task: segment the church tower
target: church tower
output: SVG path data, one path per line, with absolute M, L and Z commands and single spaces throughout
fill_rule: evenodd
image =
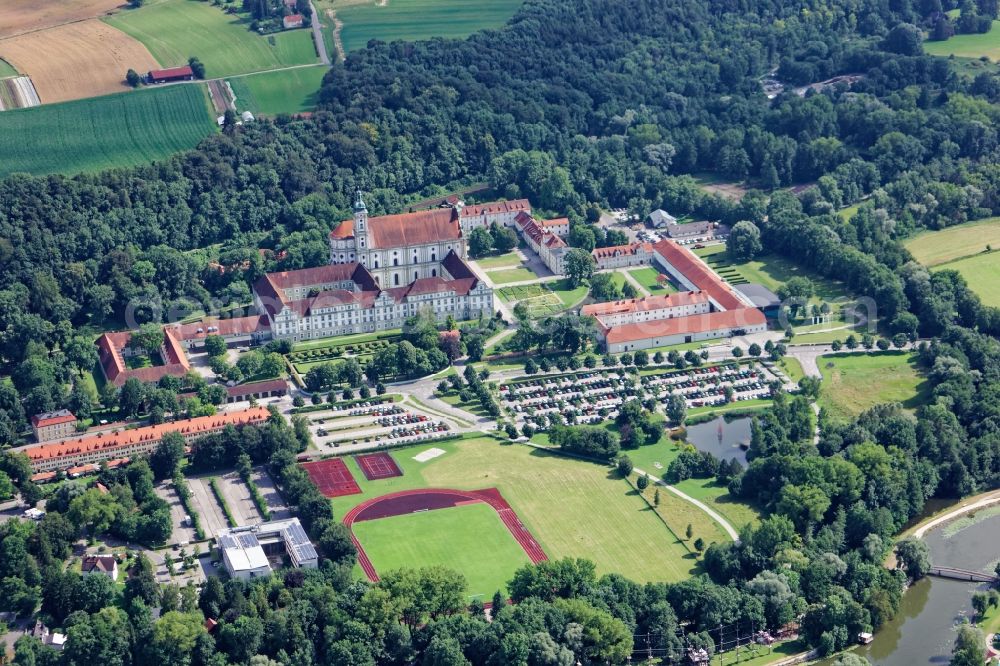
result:
M 361 253 L 368 250 L 368 212 L 365 204 L 362 198 L 362 191 L 358 189 L 356 195 L 356 200 L 353 207 L 354 217 L 354 234 L 356 242 L 356 252 L 360 260 Z

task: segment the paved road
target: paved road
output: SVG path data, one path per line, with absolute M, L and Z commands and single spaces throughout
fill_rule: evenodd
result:
M 835 352 L 829 344 L 815 345 L 797 345 L 793 344 L 787 346 L 787 356 L 798 359 L 806 376 L 821 378 L 822 375 L 818 365 L 818 357 L 830 354 L 865 354 L 870 352 L 879 353 L 875 350 L 867 350 L 860 347 L 854 350 L 843 348 Z M 903 351 L 916 349 L 919 342 L 910 343 L 903 347 Z M 892 350 L 897 350 L 894 346 Z
M 319 16 L 314 4 L 310 1 L 311 19 L 311 26 L 313 37 L 318 54 L 322 63 L 327 66 L 331 65 L 329 54 L 326 48 Z
M 972 502 L 964 504 L 934 519 L 923 525 L 914 531 L 913 536 L 918 539 L 923 538 L 924 534 L 930 530 L 936 528 L 942 524 L 966 513 L 1000 502 L 1000 491 L 991 493 L 984 497 Z

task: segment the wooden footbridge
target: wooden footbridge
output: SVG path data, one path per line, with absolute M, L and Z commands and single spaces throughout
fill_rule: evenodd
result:
M 1000 580 L 997 576 L 979 571 L 974 571 L 956 568 L 937 566 L 932 566 L 929 571 L 929 575 L 952 579 L 975 582 L 983 582 L 995 584 L 1000 584 Z

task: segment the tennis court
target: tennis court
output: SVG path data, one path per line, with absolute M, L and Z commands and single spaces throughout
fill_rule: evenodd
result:
M 325 497 L 331 498 L 354 494 L 360 494 L 361 490 L 343 460 L 338 458 L 324 460 L 300 464 Z
M 355 456 L 355 460 L 368 481 L 371 481 L 402 476 L 403 472 L 389 453 L 383 452 Z

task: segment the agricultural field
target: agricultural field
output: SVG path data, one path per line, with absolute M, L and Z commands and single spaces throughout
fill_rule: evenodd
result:
M 52 103 L 126 91 L 125 74 L 129 68 L 142 72 L 157 68 L 159 64 L 141 42 L 97 19 L 91 19 L 0 40 L 0 56 L 24 75 L 30 76 L 42 103 Z
M 145 44 L 155 59 L 164 67 L 186 64 L 190 56 L 197 56 L 205 66 L 207 78 L 224 77 L 290 66 L 317 63 L 318 59 L 309 29 L 301 29 L 265 36 L 251 32 L 244 17 L 224 13 L 221 8 L 193 0 L 167 0 L 161 3 L 121 13 L 105 19 L 107 23 Z
M 318 97 L 323 78 L 328 70 L 325 66 L 315 66 L 230 78 L 229 82 L 236 97 L 236 107 L 239 112 L 249 111 L 256 115 L 296 114 L 313 111 L 318 103 Z
M 984 220 L 958 225 L 935 231 L 926 231 L 918 234 L 907 240 L 904 244 L 915 260 L 926 266 L 935 266 L 986 252 L 988 245 L 1000 250 L 1000 218 L 990 218 Z
M 369 2 L 333 2 L 337 17 L 343 24 L 341 35 L 344 47 L 348 51 L 364 48 L 369 40 L 376 39 L 388 42 L 399 40 L 413 41 L 435 37 L 452 38 L 463 38 L 478 30 L 501 27 L 522 5 L 522 0 L 396 0 L 380 1 L 373 0 Z
M 138 91 L 0 113 L 0 153 L 5 157 L 0 163 L 0 176 L 15 172 L 43 174 L 56 172 L 70 174 L 140 164 L 162 159 L 176 152 L 192 148 L 217 129 L 208 112 L 208 98 L 202 85 L 183 85 L 151 90 Z
M 5 78 L 15 77 L 19 75 L 19 72 L 14 67 L 4 60 L 0 58 L 0 79 Z
M 363 493 L 333 499 L 335 514 L 341 516 L 366 499 L 402 490 L 427 487 L 472 490 L 496 487 L 552 560 L 567 557 L 584 557 L 596 562 L 598 573 L 625 572 L 635 581 L 679 581 L 696 572 L 696 562 L 689 558 L 686 546 L 678 541 L 627 483 L 610 475 L 606 466 L 569 459 L 520 445 L 502 444 L 488 437 L 458 441 L 438 442 L 393 451 L 392 455 L 403 471 L 403 476 L 384 480 L 367 481 L 353 460 L 347 463 Z M 430 448 L 439 448 L 445 453 L 422 464 L 412 457 Z
M 923 45 L 926 53 L 930 55 L 943 56 L 951 56 L 973 58 L 986 57 L 994 61 L 1000 59 L 1000 21 L 994 21 L 991 30 L 984 34 L 968 34 L 956 35 L 944 41 L 925 41 Z
M 105 14 L 122 6 L 122 0 L 76 0 L 57 2 L 49 0 L 3 0 L 3 20 L 0 24 L 0 39 L 11 36 L 75 22 Z
M 914 409 L 928 401 L 930 388 L 917 364 L 916 354 L 904 352 L 885 352 L 887 353 L 837 355 L 823 356 L 816 360 L 823 377 L 823 381 L 818 404 L 835 418 L 845 419 L 853 417 L 876 404 L 899 401 L 906 408 Z
M 443 564 L 463 574 L 467 578 L 469 596 L 487 602 L 496 590 L 505 590 L 516 569 L 530 562 L 526 553 L 512 537 L 493 508 L 485 502 L 357 522 L 352 529 L 379 573 L 405 568 L 412 568 Z
M 962 275 L 972 290 L 979 295 L 985 305 L 1000 307 L 1000 260 L 996 253 L 984 253 L 975 256 L 969 257 L 945 264 L 938 265 L 932 270 L 956 270 Z

